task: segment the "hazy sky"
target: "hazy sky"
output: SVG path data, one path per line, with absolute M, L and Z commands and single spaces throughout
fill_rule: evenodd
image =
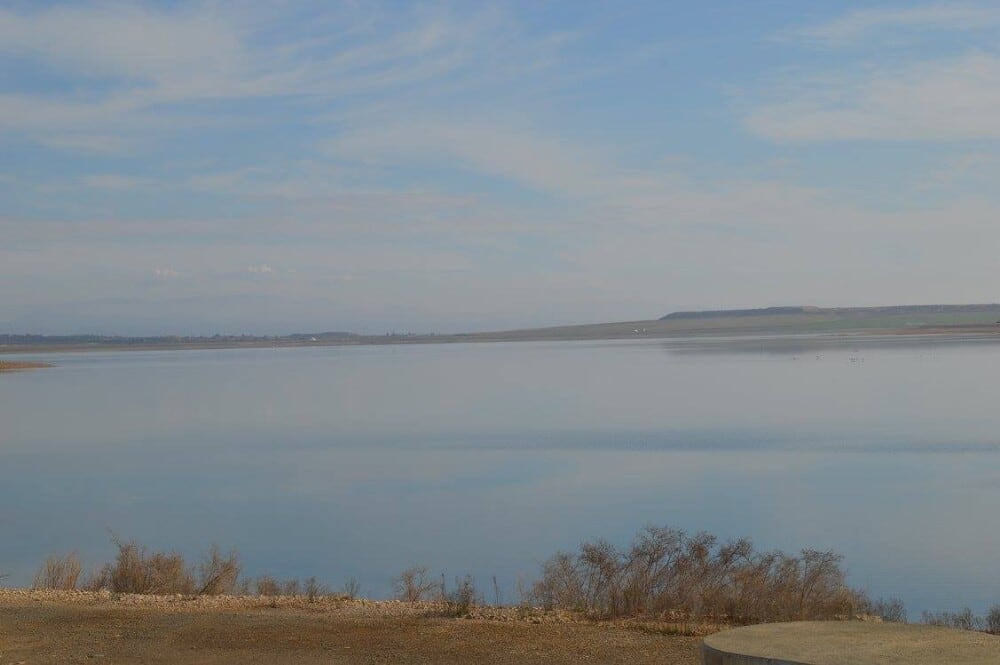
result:
M 310 2 L 51 3 L 15 0 L 0 8 L 0 332 L 212 333 L 335 330 L 451 331 L 655 317 L 674 309 L 806 304 L 847 305 L 998 301 L 1000 296 L 1000 3 L 875 3 L 772 1 L 438 3 Z

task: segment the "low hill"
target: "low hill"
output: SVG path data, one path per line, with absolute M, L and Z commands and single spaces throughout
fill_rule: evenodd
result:
M 871 317 L 898 316 L 939 319 L 943 317 L 956 317 L 964 319 L 970 316 L 978 319 L 983 316 L 987 319 L 1000 315 L 1000 304 L 967 304 L 963 305 L 919 305 L 839 308 L 822 308 L 814 306 L 786 306 L 750 309 L 683 311 L 669 313 L 659 320 L 682 320 L 751 317 L 788 315 L 837 316 L 859 318 Z
M 758 316 L 813 313 L 823 311 L 816 307 L 810 306 L 784 306 L 753 309 L 686 311 L 673 312 L 660 318 L 660 320 L 676 320 L 705 319 L 729 317 Z

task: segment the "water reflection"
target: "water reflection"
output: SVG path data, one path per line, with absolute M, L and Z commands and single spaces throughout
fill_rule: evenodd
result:
M 108 530 L 193 554 L 212 542 L 239 547 L 251 574 L 316 575 L 334 585 L 354 575 L 371 595 L 388 593 L 388 578 L 411 563 L 424 562 L 451 575 L 497 576 L 508 590 L 551 552 L 597 536 L 624 540 L 647 521 L 755 539 L 761 548 L 831 547 L 845 553 L 853 582 L 878 595 L 900 595 L 913 611 L 971 606 L 979 612 L 1000 599 L 993 567 L 1000 542 L 995 515 L 1000 514 L 1000 418 L 993 404 L 1000 345 L 861 343 L 801 358 L 803 346 L 750 354 L 743 344 L 714 340 L 707 351 L 687 341 L 467 345 L 53 355 L 57 368 L 0 379 L 0 570 L 23 584 L 45 554 L 73 547 L 94 563 L 111 557 Z M 865 363 L 850 361 L 862 348 Z

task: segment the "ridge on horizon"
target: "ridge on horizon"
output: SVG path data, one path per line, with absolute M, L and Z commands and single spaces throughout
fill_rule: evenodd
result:
M 177 343 L 239 344 L 253 342 L 288 342 L 293 343 L 328 342 L 370 342 L 376 340 L 397 340 L 493 337 L 505 334 L 522 334 L 570 330 L 587 330 L 606 331 L 623 327 L 630 329 L 636 324 L 652 324 L 703 320 L 748 319 L 755 317 L 773 317 L 777 321 L 783 317 L 810 316 L 840 317 L 853 321 L 870 321 L 879 316 L 973 314 L 994 314 L 1000 323 L 1000 303 L 896 305 L 861 307 L 822 307 L 811 305 L 774 306 L 758 308 L 675 311 L 656 319 L 545 326 L 530 328 L 515 328 L 476 332 L 387 332 L 383 334 L 366 334 L 347 331 L 333 331 L 281 334 L 240 334 L 188 335 L 166 334 L 159 335 L 77 334 L 0 333 L 0 347 L 31 345 L 81 344 L 87 345 L 124 344 L 133 345 Z M 987 321 L 962 321 L 981 324 Z M 927 320 L 926 324 L 943 322 Z
M 759 308 L 675 311 L 660 317 L 660 321 L 684 319 L 727 317 L 786 315 L 803 314 L 900 313 L 957 312 L 962 311 L 973 312 L 1000 309 L 1000 303 L 973 303 L 971 304 L 946 304 L 900 305 L 853 307 L 820 307 L 811 305 L 774 306 Z

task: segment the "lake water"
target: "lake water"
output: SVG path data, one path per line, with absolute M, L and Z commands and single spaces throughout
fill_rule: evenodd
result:
M 752 538 L 761 549 L 832 548 L 844 554 L 851 581 L 878 596 L 901 596 L 914 618 L 922 609 L 955 610 L 968 605 L 981 614 L 1000 594 L 1000 343 L 863 339 L 837 342 L 803 339 L 530 343 L 30 355 L 57 363 L 55 368 L 0 376 L 0 573 L 11 573 L 7 583 L 25 584 L 47 554 L 75 549 L 91 565 L 112 559 L 109 530 L 155 547 L 176 548 L 194 557 L 212 543 L 240 549 L 247 573 L 320 578 L 335 587 L 353 575 L 371 597 L 389 594 L 389 578 L 414 562 L 451 577 L 471 572 L 485 588 L 494 574 L 508 594 L 519 577 L 530 581 L 547 555 L 599 536 L 623 544 L 646 522 Z

